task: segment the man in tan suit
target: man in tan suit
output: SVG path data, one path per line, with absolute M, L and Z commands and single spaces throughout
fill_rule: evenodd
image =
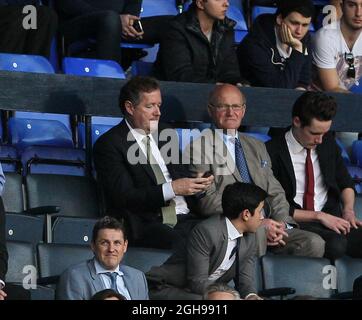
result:
M 324 242 L 322 238 L 313 233 L 300 230 L 295 222 L 289 214 L 289 205 L 286 200 L 284 191 L 279 183 L 275 178 L 271 169 L 271 162 L 264 144 L 256 139 L 242 134 L 237 131 L 245 114 L 246 108 L 246 100 L 244 96 L 236 86 L 225 84 L 216 86 L 209 96 L 208 111 L 214 122 L 215 129 L 203 131 L 202 136 L 186 148 L 184 157 L 190 161 L 189 170 L 196 176 L 208 175 L 212 174 L 215 178 L 213 183 L 207 191 L 199 195 L 199 213 L 204 216 L 209 216 L 222 213 L 221 197 L 225 187 L 237 181 L 253 183 L 266 191 L 269 195 L 265 202 L 264 210 L 266 217 L 257 233 L 259 248 L 259 255 L 264 255 L 268 246 L 274 253 L 283 254 L 291 254 L 303 256 L 321 257 L 324 253 Z

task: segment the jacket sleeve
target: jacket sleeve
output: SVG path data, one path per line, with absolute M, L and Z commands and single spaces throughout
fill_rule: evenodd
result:
M 122 13 L 125 14 L 129 14 L 137 16 L 139 16 L 141 11 L 142 4 L 142 0 L 127 0 L 126 2 L 125 0 L 125 5 L 123 10 Z
M 225 35 L 225 42 L 222 46 L 227 49 L 223 55 L 223 60 L 225 61 L 220 62 L 221 68 L 219 79 L 217 79 L 219 82 L 235 84 L 239 82 L 246 82 L 241 78 L 240 71 L 238 65 L 238 61 L 234 44 L 234 31 L 232 30 Z
M 107 196 L 112 202 L 112 206 L 121 209 L 129 209 L 138 211 L 149 212 L 150 210 L 157 211 L 161 207 L 165 205 L 162 189 L 162 185 L 150 185 L 136 186 L 130 167 L 131 165 L 127 159 L 127 152 L 124 153 L 112 140 L 100 138 L 95 145 L 94 150 L 94 156 L 95 166 L 97 174 L 97 178 L 100 182 Z
M 208 280 L 210 264 L 210 257 L 212 253 L 212 241 L 208 232 L 202 229 L 196 227 L 193 230 L 188 240 L 187 245 L 187 278 L 188 288 L 194 293 L 202 295 L 207 287 L 213 282 Z
M 295 50 L 293 50 L 291 55 L 287 62 L 284 70 L 281 70 L 279 65 L 272 62 L 274 58 L 275 53 L 273 48 L 268 48 L 260 44 L 249 40 L 239 46 L 238 51 L 238 56 L 241 75 L 243 72 L 242 64 L 248 64 L 250 69 L 252 69 L 251 84 L 261 86 L 279 88 L 287 88 L 294 89 L 298 85 L 302 69 L 307 56 Z
M 83 291 L 83 287 L 80 282 L 79 277 L 80 275 L 74 270 L 70 269 L 65 271 L 61 276 L 56 289 L 56 300 L 84 300 L 86 299 L 85 295 Z

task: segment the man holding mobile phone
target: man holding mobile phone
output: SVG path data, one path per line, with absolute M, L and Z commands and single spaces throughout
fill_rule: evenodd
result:
M 255 20 L 252 30 L 244 39 L 239 46 L 237 51 L 241 73 L 253 86 L 283 88 L 307 90 L 311 82 L 311 54 L 309 29 L 314 12 L 313 0 L 279 0 L 277 3 L 277 9 L 276 14 L 267 14 L 261 15 Z
M 64 38 L 66 46 L 76 41 L 92 38 L 96 38 L 96 58 L 120 61 L 121 54 L 120 47 L 120 41 L 149 43 L 153 44 L 159 42 L 163 32 L 166 30 L 165 25 L 172 16 L 159 16 L 143 18 L 141 26 L 140 19 L 140 15 L 142 4 L 142 0 L 59 0 L 55 2 L 57 12 L 60 18 L 60 31 Z

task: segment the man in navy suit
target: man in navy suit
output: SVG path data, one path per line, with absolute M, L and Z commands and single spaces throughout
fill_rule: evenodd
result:
M 105 216 L 95 224 L 93 231 L 91 247 L 94 253 L 94 258 L 87 261 L 71 267 L 62 274 L 57 289 L 57 299 L 66 300 L 88 300 L 96 293 L 105 289 L 112 289 L 121 294 L 129 300 L 148 300 L 148 289 L 145 275 L 141 271 L 121 264 L 123 257 L 127 250 L 128 242 L 124 226 L 117 220 L 111 217 Z
M 362 222 L 357 219 L 354 210 L 355 193 L 353 182 L 342 159 L 340 150 L 329 130 L 332 124 L 332 120 L 336 113 L 337 105 L 334 98 L 323 93 L 307 92 L 298 98 L 293 107 L 292 116 L 292 127 L 287 129 L 285 133 L 275 137 L 265 144 L 270 155 L 274 174 L 284 188 L 290 207 L 290 214 L 299 224 L 301 228 L 318 234 L 325 240 L 325 258 L 336 259 L 346 254 L 355 257 L 362 258 Z

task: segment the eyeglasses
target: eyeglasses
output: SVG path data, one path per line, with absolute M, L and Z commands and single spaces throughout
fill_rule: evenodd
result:
M 356 72 L 355 70 L 354 59 L 353 53 L 349 52 L 351 53 L 345 53 L 345 59 L 348 64 L 347 77 L 350 78 L 355 78 Z
M 216 110 L 221 111 L 223 112 L 227 110 L 240 111 L 246 107 L 246 103 L 241 104 L 243 105 L 237 104 L 231 104 L 233 105 L 226 104 L 222 104 L 214 105 L 210 103 L 209 105 L 216 109 Z

